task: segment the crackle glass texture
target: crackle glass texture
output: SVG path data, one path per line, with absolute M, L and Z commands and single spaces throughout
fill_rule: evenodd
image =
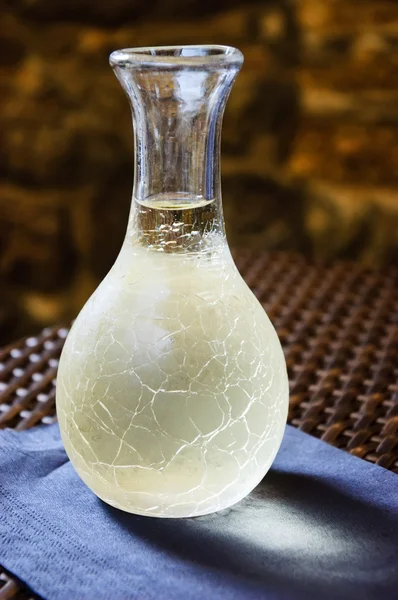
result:
M 184 517 L 210 513 L 232 505 L 248 494 L 261 480 L 269 468 L 280 445 L 287 417 L 288 385 L 284 358 L 276 332 L 264 311 L 236 269 L 226 241 L 222 214 L 219 175 L 219 147 L 222 113 L 230 89 L 243 59 L 236 49 L 206 46 L 125 50 L 113 54 L 110 62 L 130 99 L 133 113 L 136 161 L 133 199 L 126 237 L 115 264 L 79 314 L 66 341 L 60 361 L 57 383 L 57 410 L 64 446 L 79 476 L 101 499 L 113 506 L 132 513 L 162 517 Z

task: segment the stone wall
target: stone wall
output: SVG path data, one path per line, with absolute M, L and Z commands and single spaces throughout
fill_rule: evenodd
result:
M 223 144 L 223 182 L 224 204 L 230 244 L 299 251 L 320 259 L 347 258 L 378 265 L 396 260 L 398 220 L 398 148 L 396 132 L 398 117 L 398 4 L 390 0 L 299 0 L 266 0 L 254 2 L 223 0 L 167 0 L 148 3 L 137 0 L 3 0 L 0 40 L 1 163 L 0 168 L 0 342 L 47 324 L 72 317 L 110 266 L 121 244 L 126 224 L 132 184 L 132 139 L 128 103 L 108 64 L 108 53 L 120 47 L 188 43 L 221 43 L 238 46 L 245 53 L 245 65 L 235 85 L 226 111 Z

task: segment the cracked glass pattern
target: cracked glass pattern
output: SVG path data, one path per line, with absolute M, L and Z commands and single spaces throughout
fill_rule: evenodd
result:
M 225 236 L 219 181 L 219 145 L 222 111 L 231 86 L 242 61 L 239 51 L 217 47 L 181 47 L 172 49 L 148 49 L 118 53 L 112 64 L 132 103 L 135 134 L 136 167 L 133 200 L 126 237 L 115 264 L 79 314 L 69 334 L 62 353 L 57 380 L 57 414 L 66 451 L 79 476 L 102 500 L 120 509 L 137 514 L 161 517 L 183 517 L 207 514 L 230 506 L 246 496 L 261 480 L 272 463 L 282 439 L 288 409 L 288 383 L 283 353 L 276 333 L 265 312 L 240 275 L 232 259 Z M 185 172 L 165 177 L 164 164 L 169 155 L 157 138 L 166 139 L 170 131 L 181 131 L 178 139 L 173 141 L 173 164 Z M 158 155 L 157 167 L 144 161 Z M 195 136 L 199 125 L 203 137 Z

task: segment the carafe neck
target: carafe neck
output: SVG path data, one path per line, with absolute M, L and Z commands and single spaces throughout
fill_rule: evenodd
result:
M 222 118 L 226 102 L 234 80 L 244 59 L 237 49 L 219 46 L 182 46 L 176 47 L 131 49 L 114 52 L 111 56 L 111 64 L 129 99 L 133 117 L 135 156 L 135 168 L 132 207 L 129 224 L 128 235 L 134 243 L 151 247 L 159 251 L 189 251 L 225 238 L 221 199 L 220 170 L 220 147 Z

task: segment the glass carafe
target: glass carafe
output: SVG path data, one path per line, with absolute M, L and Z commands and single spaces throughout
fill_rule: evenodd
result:
M 133 115 L 135 150 L 135 175 L 131 210 L 125 240 L 113 267 L 83 308 L 72 327 L 61 355 L 57 383 L 57 409 L 62 438 L 70 459 L 81 478 L 102 500 L 120 509 L 137 514 L 162 517 L 182 517 L 200 515 L 223 509 L 241 500 L 260 482 L 272 463 L 283 437 L 288 405 L 288 384 L 285 362 L 277 334 L 260 304 L 242 279 L 232 259 L 225 235 L 220 188 L 220 142 L 222 115 L 232 85 L 244 59 L 237 49 L 221 46 L 178 46 L 119 50 L 111 54 L 110 62 L 130 101 Z

